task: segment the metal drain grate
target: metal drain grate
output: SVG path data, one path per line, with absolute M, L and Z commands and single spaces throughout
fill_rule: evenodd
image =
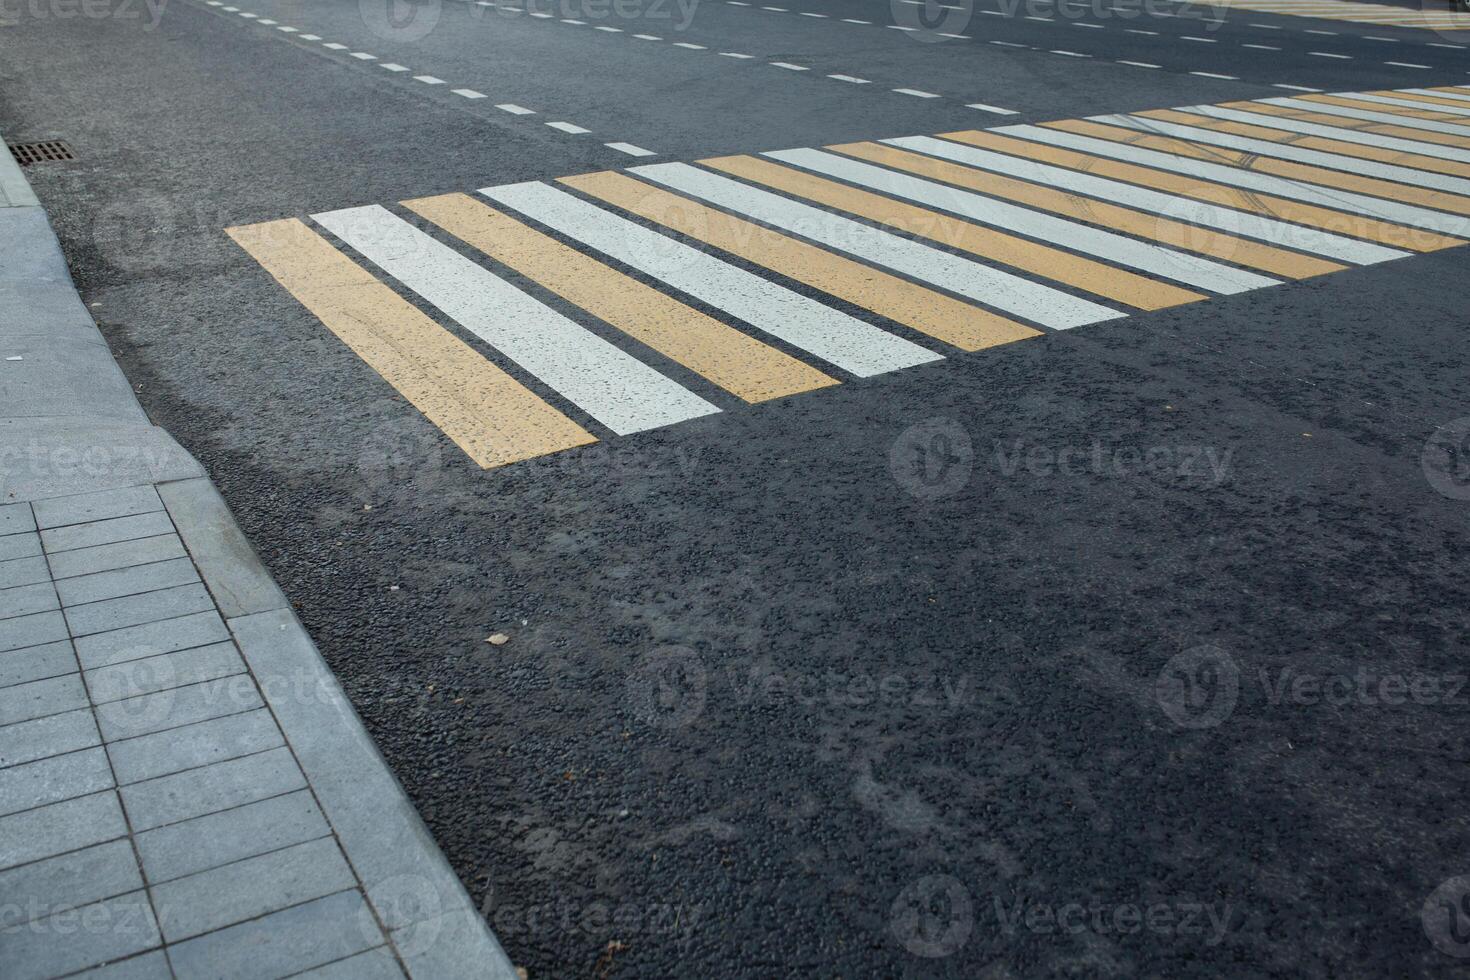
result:
M 67 143 L 60 140 L 6 144 L 20 166 L 29 166 L 36 163 L 67 161 L 73 161 L 77 158 Z

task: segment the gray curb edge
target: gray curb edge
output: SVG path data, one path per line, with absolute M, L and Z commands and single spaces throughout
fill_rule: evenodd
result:
M 414 980 L 472 978 L 515 980 L 518 975 L 372 740 L 336 678 L 238 526 L 221 495 L 197 461 L 157 426 L 78 417 L 64 420 L 0 420 L 0 445 L 35 434 L 69 446 L 139 449 L 151 465 L 124 466 L 108 475 L 107 487 L 154 484 L 310 784 L 390 942 Z M 39 202 L 7 148 L 0 141 L 0 207 L 40 208 Z M 85 492 L 102 487 L 34 473 L 19 485 L 19 499 Z M 40 221 L 28 232 L 38 252 L 60 253 L 50 222 Z M 64 287 L 75 297 L 75 286 L 68 275 Z

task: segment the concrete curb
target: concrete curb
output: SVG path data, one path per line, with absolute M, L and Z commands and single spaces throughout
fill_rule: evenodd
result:
M 150 423 L 77 294 L 58 244 L 38 200 L 8 151 L 0 147 L 0 413 L 0 498 L 0 505 L 14 503 L 38 516 L 19 515 L 45 539 L 47 525 L 87 526 L 86 522 L 134 520 L 127 498 L 156 491 L 169 517 L 343 853 L 365 903 L 336 902 L 342 916 L 363 920 L 354 931 L 373 936 L 357 949 L 344 948 L 329 967 L 343 975 L 515 979 L 516 973 L 361 723 L 341 687 L 197 461 L 164 431 Z M 126 961 L 137 969 L 183 976 L 189 952 L 156 938 L 153 949 Z M 282 950 L 308 945 L 313 922 L 307 921 L 277 943 Z M 294 909 L 266 916 L 289 934 Z M 25 525 L 0 528 L 0 534 L 32 535 Z M 264 928 L 260 918 L 232 928 Z M 270 972 L 270 962 L 259 962 L 260 976 Z M 335 902 L 332 896 L 296 908 Z M 58 972 L 43 964 L 37 976 Z

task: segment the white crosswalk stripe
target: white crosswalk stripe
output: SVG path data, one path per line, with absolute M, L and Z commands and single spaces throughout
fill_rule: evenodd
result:
M 1119 115 L 1087 117 L 1092 121 L 1120 126 L 1248 152 L 1261 156 L 1271 157 L 1460 194 L 1470 194 L 1470 179 L 1458 178 L 1405 167 L 1241 136 L 1144 117 Z
M 1165 153 L 1040 127 L 1016 126 L 1000 128 L 998 132 L 1166 170 L 1216 182 L 1264 192 L 1286 198 L 1450 235 L 1470 236 L 1470 219 L 1369 196 L 1172 155 Z
M 925 137 L 888 140 L 884 142 L 1084 194 L 1225 231 L 1355 264 L 1370 264 L 1404 257 L 1408 253 L 1285 222 L 1272 220 L 1204 202 L 1155 191 L 1125 183 Z
M 899 237 L 852 220 L 684 164 L 672 163 L 631 168 L 633 173 L 775 226 L 1005 311 L 1021 315 L 1056 330 L 1120 318 L 1127 315 L 1098 304 L 1076 298 L 1052 288 Z
M 624 435 L 717 412 L 718 408 L 424 233 L 382 207 L 374 205 L 313 215 L 314 219 L 382 269 L 616 433 Z
M 646 274 L 659 279 L 770 334 L 858 376 L 868 376 L 942 359 L 940 355 L 896 336 L 583 201 L 538 181 L 480 189 L 482 194 Z
M 943 210 L 985 224 L 1012 231 L 1191 286 L 1229 295 L 1276 284 L 1278 280 L 1056 217 L 921 178 L 914 177 L 819 150 L 801 149 L 769 152 L 765 156 Z
M 1397 150 L 1460 162 L 1470 163 L 1470 149 L 1462 150 L 1430 143 L 1295 120 L 1280 116 L 1249 112 L 1220 106 L 1198 105 L 1185 107 L 1183 111 L 1290 132 L 1312 135 L 1386 149 Z

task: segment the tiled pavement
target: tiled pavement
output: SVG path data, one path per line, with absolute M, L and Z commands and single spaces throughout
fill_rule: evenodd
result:
M 462 959 L 471 968 L 500 959 L 472 918 L 440 861 L 402 860 L 394 836 L 422 834 L 333 681 L 267 581 L 253 572 L 216 574 L 219 602 L 201 573 L 228 553 L 223 508 L 206 480 L 190 480 L 0 506 L 0 965 L 7 980 L 57 976 L 112 962 L 98 977 L 339 976 L 445 975 L 423 957 Z M 376 806 L 396 802 L 403 827 L 386 829 Z
M 120 978 L 514 977 L 511 966 L 372 743 L 339 686 L 198 464 L 145 417 L 80 302 L 45 218 L 18 169 L 0 146 L 0 381 L 0 501 L 0 546 L 0 980 L 78 976 Z

